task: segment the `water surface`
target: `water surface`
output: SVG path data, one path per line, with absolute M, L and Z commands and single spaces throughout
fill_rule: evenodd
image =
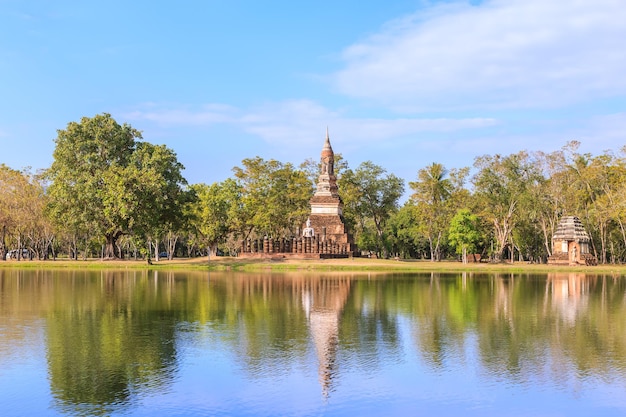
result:
M 626 285 L 623 277 L 577 274 L 467 274 L 268 273 L 256 274 L 207 272 L 26 270 L 0 269 L 0 409 L 3 416 L 59 415 L 189 416 L 198 415 L 253 416 L 296 415 L 553 416 L 626 415 Z

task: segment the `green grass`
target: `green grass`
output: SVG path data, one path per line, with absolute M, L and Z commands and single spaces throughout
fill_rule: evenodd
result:
M 446 261 L 442 262 L 389 260 L 360 258 L 344 259 L 304 260 L 280 259 L 276 260 L 221 257 L 213 257 L 209 260 L 205 258 L 178 259 L 155 262 L 151 265 L 144 261 L 125 260 L 105 261 L 95 259 L 72 261 L 68 260 L 28 261 L 0 261 L 0 268 L 70 269 L 143 269 L 235 271 L 248 271 L 252 272 L 269 271 L 366 271 L 393 272 L 418 272 L 422 271 L 445 272 L 467 271 L 472 272 L 500 272 L 519 273 L 576 272 L 626 275 L 626 265 L 600 265 L 591 267 L 581 266 L 556 266 L 541 264 L 530 264 L 521 262 L 492 264 L 485 263 L 464 265 L 459 262 Z

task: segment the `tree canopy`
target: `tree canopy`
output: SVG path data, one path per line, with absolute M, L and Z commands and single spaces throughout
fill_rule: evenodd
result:
M 319 163 L 309 159 L 298 165 L 255 157 L 243 159 L 233 170 L 233 176 L 219 183 L 186 185 L 182 165 L 171 148 L 144 141 L 141 132 L 126 124 L 119 124 L 107 113 L 71 122 L 57 133 L 52 165 L 45 172 L 33 174 L 28 168 L 19 171 L 0 164 L 0 254 L 4 260 L 9 250 L 18 257 L 54 258 L 60 252 L 71 258 L 94 256 L 109 258 L 152 254 L 158 259 L 163 248 L 169 258 L 176 252 L 185 256 L 214 255 L 221 251 L 236 255 L 242 239 L 294 237 L 310 213 L 309 203 L 319 174 Z M 594 155 L 578 151 L 580 143 L 573 140 L 552 153 L 523 151 L 507 155 L 485 155 L 475 158 L 471 174 L 468 167 L 450 169 L 437 162 L 416 169 L 416 180 L 408 183 L 412 193 L 401 207 L 405 181 L 370 160 L 353 169 L 338 153 L 335 172 L 343 207 L 343 219 L 361 250 L 389 256 L 437 260 L 455 258 L 459 251 L 481 253 L 481 259 L 544 262 L 553 254 L 552 237 L 562 215 L 579 216 L 591 237 L 590 251 L 602 263 L 626 261 L 626 148 Z
M 181 173 L 183 167 L 177 160 L 173 151 L 162 145 L 157 146 L 141 141 L 141 133 L 127 124 L 120 125 L 107 113 L 89 118 L 84 116 L 80 122 L 70 122 L 64 130 L 59 130 L 55 143 L 54 160 L 46 175 L 50 183 L 48 190 L 50 212 L 55 223 L 78 233 L 86 232 L 102 237 L 105 244 L 104 258 L 120 257 L 116 244 L 120 236 L 133 233 L 146 234 L 164 224 L 174 224 L 181 215 L 183 188 L 186 182 Z

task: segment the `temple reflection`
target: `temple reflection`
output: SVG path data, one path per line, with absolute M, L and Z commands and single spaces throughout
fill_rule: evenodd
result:
M 311 337 L 314 343 L 319 365 L 318 372 L 323 395 L 327 398 L 332 389 L 332 385 L 336 372 L 337 360 L 336 362 L 339 340 L 339 327 L 341 314 L 350 293 L 351 285 L 351 279 L 346 278 L 306 280 L 302 291 L 302 302 L 306 315 Z
M 588 305 L 590 286 L 591 279 L 587 277 L 585 273 L 552 273 L 548 275 L 546 283 L 546 301 L 550 298 L 554 311 L 569 324 L 574 324 L 578 315 L 582 313 L 587 309 Z

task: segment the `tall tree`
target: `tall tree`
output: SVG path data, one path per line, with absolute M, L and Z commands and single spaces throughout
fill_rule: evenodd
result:
M 158 241 L 163 240 L 166 244 L 166 251 L 171 259 L 175 248 L 175 244 L 183 228 L 187 226 L 188 220 L 185 215 L 185 206 L 193 197 L 193 193 L 188 190 L 186 186 L 187 182 L 182 175 L 183 165 L 178 162 L 176 155 L 172 150 L 163 145 L 155 145 L 145 142 L 139 142 L 129 164 L 126 168 L 123 177 L 130 179 L 136 184 L 134 199 L 135 203 L 135 210 L 134 221 L 130 228 L 132 232 L 142 237 L 147 237 L 154 242 L 155 259 L 159 260 L 159 248 Z M 125 202 L 121 202 L 123 207 Z
M 451 245 L 455 247 L 456 253 L 462 255 L 462 260 L 465 265 L 467 262 L 467 255 L 468 251 L 475 253 L 481 239 L 481 235 L 479 229 L 478 220 L 477 216 L 471 213 L 469 209 L 459 209 L 451 221 L 448 232 L 448 237 Z
M 530 184 L 537 181 L 539 177 L 539 170 L 537 165 L 527 152 L 523 151 L 504 157 L 500 155 L 490 156 L 484 156 L 476 158 L 474 166 L 478 169 L 473 179 L 475 190 L 475 196 L 482 208 L 482 216 L 492 225 L 496 244 L 494 256 L 498 260 L 502 260 L 507 247 L 512 253 L 515 246 L 513 239 L 513 231 L 519 219 L 518 215 L 523 201 L 527 197 Z
M 430 257 L 433 262 L 441 260 L 442 242 L 445 237 L 450 220 L 455 210 L 453 203 L 461 203 L 459 195 L 462 195 L 463 185 L 468 169 L 448 171 L 442 164 L 434 163 L 418 171 L 417 181 L 408 183 L 414 192 L 410 199 L 415 205 L 421 219 L 422 232 L 429 242 L 430 250 Z
M 424 254 L 430 247 L 424 236 L 421 232 L 419 214 L 415 205 L 408 200 L 396 213 L 392 215 L 387 223 L 387 234 L 389 242 L 394 253 L 401 258 L 406 258 L 417 257 Z
M 198 199 L 190 205 L 192 222 L 198 236 L 197 239 L 207 249 L 209 256 L 217 255 L 218 244 L 225 242 L 229 234 L 235 231 L 236 222 L 235 219 L 241 204 L 242 190 L 235 180 L 228 179 L 220 183 L 214 183 L 210 185 L 202 184 L 194 184 L 192 188 Z
M 46 174 L 51 183 L 48 191 L 50 198 L 50 212 L 57 225 L 77 231 L 90 230 L 103 238 L 105 245 L 103 256 L 107 258 L 121 257 L 116 243 L 120 236 L 136 231 L 147 233 L 151 226 L 159 222 L 170 221 L 176 216 L 177 196 L 185 182 L 180 173 L 182 169 L 173 152 L 164 146 L 156 146 L 141 142 L 141 133 L 127 124 L 120 125 L 108 114 L 104 113 L 91 118 L 83 117 L 80 122 L 70 122 L 64 130 L 58 130 L 53 164 Z
M 26 183 L 21 172 L 10 168 L 4 164 L 0 164 L 0 255 L 2 260 L 6 260 L 7 244 L 7 239 L 12 232 L 15 224 L 15 214 L 18 209 L 19 211 L 18 198 L 16 194 L 18 187 L 22 186 Z
M 272 236 L 276 237 L 286 233 L 295 233 L 295 229 L 303 223 L 309 211 L 309 200 L 312 194 L 312 185 L 305 172 L 294 168 L 290 163 L 284 164 L 275 160 L 265 160 L 259 157 L 244 159 L 242 163 L 243 167 L 233 167 L 236 179 L 242 190 L 242 203 L 243 207 L 239 214 L 237 228 L 244 239 L 254 232 L 259 236 Z
M 39 257 L 44 256 L 44 248 L 46 240 L 52 239 L 52 232 L 43 211 L 43 207 L 45 199 L 43 186 L 38 176 L 32 174 L 27 168 L 23 171 L 14 170 L 0 163 L 0 255 L 4 260 L 10 243 L 17 250 L 16 255 L 19 260 L 23 256 L 23 249 L 29 249 L 29 253 L 34 253 Z
M 398 202 L 404 191 L 404 181 L 392 174 L 387 174 L 386 170 L 370 161 L 366 161 L 360 164 L 356 170 L 346 169 L 339 185 L 340 189 L 344 188 L 349 191 L 351 197 L 344 200 L 344 215 L 357 220 L 353 223 L 360 224 L 361 232 L 364 236 L 368 236 L 368 224 L 372 225 L 378 245 L 378 252 L 386 252 L 387 248 L 385 244 L 384 234 L 386 223 L 390 216 L 398 210 Z M 345 194 L 341 194 L 343 200 Z

